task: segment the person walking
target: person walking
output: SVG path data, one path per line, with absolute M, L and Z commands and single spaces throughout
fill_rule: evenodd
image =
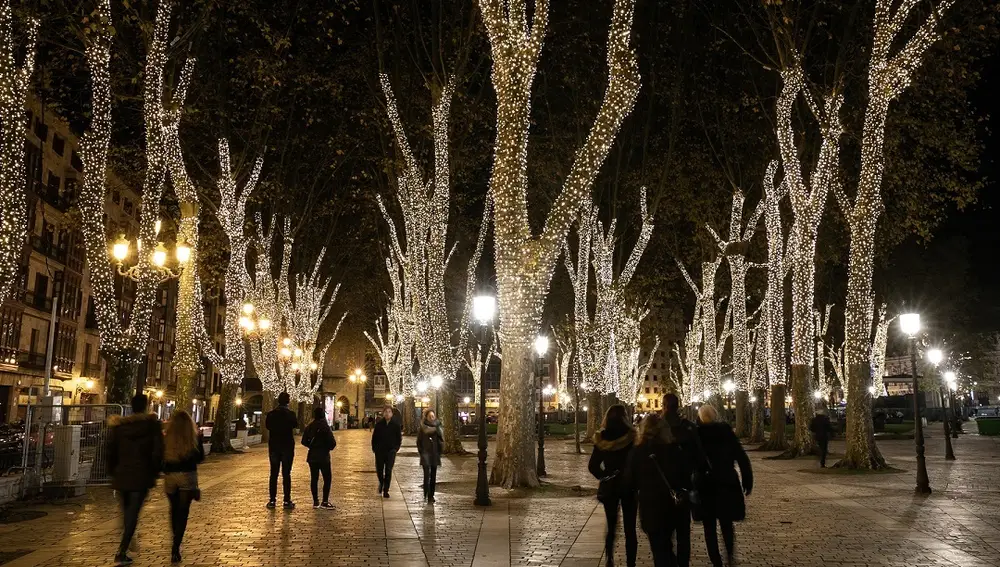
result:
M 119 547 L 114 559 L 120 565 L 132 564 L 132 560 L 127 554 L 133 536 L 137 528 L 140 511 L 150 489 L 155 486 L 161 467 L 163 452 L 163 436 L 162 427 L 156 416 L 147 412 L 147 396 L 138 393 L 131 401 L 132 415 L 123 418 L 108 432 L 109 440 L 107 446 L 107 463 L 112 479 L 112 488 L 120 493 L 120 500 L 123 516 L 123 532 Z
M 310 485 L 315 509 L 331 510 L 335 507 L 329 502 L 329 497 L 331 482 L 331 463 L 330 452 L 336 448 L 336 439 L 326 419 L 324 408 L 318 406 L 313 409 L 313 419 L 303 432 L 301 443 L 308 448 L 307 459 L 311 476 Z M 321 473 L 323 477 L 323 498 L 321 502 L 318 497 L 318 478 Z
M 819 408 L 810 423 L 810 429 L 820 449 L 820 464 L 821 468 L 826 468 L 826 458 L 828 454 L 828 447 L 829 441 L 833 434 L 833 429 L 830 418 L 826 414 L 825 409 Z
M 289 409 L 290 397 L 287 392 L 281 392 L 277 399 L 278 406 L 267 413 L 265 420 L 265 426 L 269 432 L 268 448 L 270 465 L 269 490 L 269 500 L 266 507 L 272 509 L 276 508 L 277 480 L 279 468 L 282 474 L 283 500 L 283 509 L 292 510 L 295 506 L 291 499 L 291 468 L 294 455 L 294 431 L 298 424 L 296 414 Z
M 628 567 L 635 567 L 638 542 L 636 528 L 637 504 L 635 493 L 623 478 L 629 455 L 635 443 L 635 433 L 626 414 L 625 407 L 621 405 L 612 405 L 607 411 L 600 431 L 596 432 L 593 438 L 594 448 L 588 464 L 589 472 L 600 481 L 598 492 L 598 499 L 603 504 L 607 522 L 605 545 L 606 566 L 610 567 L 614 566 L 614 547 L 620 504 L 626 545 L 626 560 Z
M 371 442 L 371 446 L 375 457 L 377 473 L 379 484 L 379 490 L 384 498 L 390 498 L 389 491 L 392 472 L 396 455 L 401 445 L 402 439 L 402 433 L 399 423 L 393 419 L 393 410 L 389 405 L 383 409 L 382 418 L 378 420 L 374 426 Z
M 652 413 L 644 419 L 636 444 L 629 457 L 626 479 L 637 492 L 640 524 L 649 539 L 655 567 L 688 567 L 690 562 L 690 505 L 688 499 L 692 487 L 692 475 L 704 460 L 699 450 L 694 425 L 679 415 L 679 401 L 675 394 L 669 393 L 664 396 L 664 410 L 662 416 Z M 676 533 L 676 552 L 672 543 Z
M 430 503 L 435 503 L 436 474 L 438 468 L 441 464 L 441 457 L 443 441 L 443 436 L 434 411 L 428 411 L 425 415 L 417 434 L 417 447 L 423 470 L 423 490 L 425 499 Z
M 702 521 L 708 554 L 713 567 L 733 566 L 735 559 L 735 534 L 733 522 L 743 521 L 745 514 L 745 504 L 744 495 L 750 496 L 753 485 L 753 475 L 749 458 L 729 424 L 718 421 L 718 411 L 710 404 L 703 404 L 698 411 L 699 424 L 697 428 L 700 444 L 706 459 L 706 470 L 698 487 L 701 505 L 695 508 L 695 520 L 699 516 Z M 719 548 L 717 534 L 717 523 L 722 535 L 726 551 L 726 559 L 724 564 Z M 735 465 L 739 466 L 739 476 L 736 472 Z
M 170 506 L 170 517 L 172 533 L 171 563 L 181 562 L 180 548 L 187 524 L 192 501 L 200 500 L 200 491 L 198 483 L 197 467 L 204 459 L 204 450 L 198 431 L 190 414 L 181 409 L 176 409 L 172 413 L 167 425 L 164 441 L 164 455 L 163 459 L 164 487 Z

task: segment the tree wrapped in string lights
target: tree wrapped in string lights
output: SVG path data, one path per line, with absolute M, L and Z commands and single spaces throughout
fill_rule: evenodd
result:
M 786 457 L 815 453 L 816 446 L 808 426 L 814 411 L 812 368 L 818 363 L 814 356 L 814 331 L 815 259 L 818 230 L 829 191 L 836 182 L 839 166 L 840 139 L 842 132 L 839 115 L 843 97 L 835 90 L 818 105 L 806 84 L 797 52 L 792 48 L 789 62 L 781 72 L 782 88 L 776 103 L 776 133 L 782 162 L 783 186 L 787 189 L 793 218 L 791 234 L 786 252 L 787 266 L 791 270 L 792 308 L 791 356 L 791 392 L 796 416 L 793 440 Z M 804 178 L 801 160 L 802 148 L 797 143 L 792 121 L 795 104 L 801 94 L 819 125 L 822 139 L 817 158 L 808 181 Z
M 220 174 L 217 181 L 220 198 L 215 214 L 228 243 L 229 253 L 224 282 L 226 301 L 224 324 L 225 347 L 223 353 L 218 352 L 210 341 L 202 341 L 202 352 L 218 368 L 222 384 L 215 422 L 224 425 L 230 422 L 233 405 L 237 391 L 245 376 L 246 366 L 246 354 L 243 333 L 248 327 L 248 316 L 253 313 L 252 304 L 247 303 L 247 291 L 249 279 L 246 266 L 246 260 L 249 241 L 245 233 L 245 220 L 247 201 L 256 187 L 264 159 L 258 158 L 243 188 L 239 190 L 232 170 L 228 140 L 219 139 Z M 232 451 L 228 427 L 214 427 L 211 440 L 213 452 Z M 207 332 L 202 338 L 207 338 Z
M 455 87 L 453 80 L 449 80 L 437 94 L 432 109 L 434 155 L 433 177 L 427 180 L 413 153 L 399 116 L 394 95 L 387 75 L 381 74 L 380 81 L 386 100 L 387 112 L 403 162 L 403 168 L 397 180 L 397 197 L 403 217 L 403 231 L 401 236 L 381 197 L 378 203 L 390 231 L 393 257 L 386 261 L 395 292 L 400 294 L 409 313 L 398 315 L 412 322 L 414 348 L 420 375 L 426 378 L 441 377 L 443 386 L 436 392 L 442 402 L 440 409 L 444 432 L 444 451 L 448 453 L 464 453 L 460 437 L 454 378 L 461 364 L 467 340 L 476 270 L 484 243 L 491 208 L 489 196 L 473 256 L 467 269 L 466 295 L 457 328 L 449 322 L 445 288 L 445 273 L 455 249 L 447 250 L 447 232 L 450 207 L 449 130 L 450 107 Z M 459 337 L 456 345 L 453 337 Z
M 750 430 L 748 441 L 752 443 L 764 443 L 764 428 L 765 414 L 764 407 L 768 385 L 767 366 L 767 328 L 766 307 L 762 305 L 762 316 L 757 322 L 751 334 L 752 339 L 751 366 L 751 395 L 749 399 L 752 410 Z
M 253 306 L 253 325 L 246 323 L 250 347 L 250 360 L 264 390 L 263 410 L 267 411 L 271 409 L 274 397 L 285 390 L 285 380 L 279 373 L 279 350 L 288 345 L 279 345 L 282 340 L 282 319 L 289 310 L 290 297 L 289 286 L 289 273 L 293 243 L 289 218 L 283 222 L 284 233 L 277 251 L 280 255 L 278 278 L 273 276 L 272 253 L 275 249 L 275 234 L 278 224 L 277 218 L 272 216 L 266 230 L 261 214 L 257 213 L 255 217 L 255 266 L 246 288 L 247 301 Z
M 555 360 L 557 382 L 556 387 L 559 402 L 568 408 L 576 408 L 574 390 L 570 385 L 569 379 L 575 353 L 573 335 L 568 324 L 562 327 L 552 326 L 551 330 L 556 349 L 554 356 Z
M 31 17 L 25 24 L 23 44 L 15 44 L 15 21 L 9 0 L 0 3 L 0 304 L 10 298 L 17 286 L 20 272 L 18 268 L 23 253 L 27 228 L 27 211 L 24 134 L 26 121 L 25 107 L 27 94 L 34 68 L 38 20 Z M 19 65 L 17 61 L 17 54 L 23 51 L 23 62 Z
M 696 386 L 701 380 L 700 376 L 702 371 L 700 357 L 702 338 L 702 329 L 700 319 L 700 312 L 696 306 L 695 318 L 685 335 L 683 345 L 674 343 L 673 354 L 677 358 L 679 378 L 671 386 L 683 405 L 690 403 L 696 391 Z
M 563 243 L 583 204 L 587 201 L 596 176 L 625 117 L 632 111 L 640 83 L 636 55 L 629 45 L 635 0 L 615 0 L 608 42 L 608 84 L 600 109 L 583 145 L 576 156 L 539 236 L 532 235 L 527 208 L 527 145 L 531 120 L 531 91 L 547 27 L 549 0 L 535 0 L 530 26 L 527 0 L 479 0 L 493 58 L 492 80 L 497 99 L 497 135 L 490 183 L 496 220 L 494 233 L 500 328 L 504 346 L 498 438 L 490 483 L 505 487 L 538 486 L 534 449 L 536 433 L 533 424 L 531 345 L 541 327 L 542 310 Z
M 763 313 L 766 324 L 763 329 L 764 357 L 767 379 L 770 390 L 771 436 L 766 446 L 767 450 L 783 451 L 788 448 L 784 433 L 785 427 L 785 387 L 787 376 L 785 353 L 784 308 L 784 281 L 789 261 L 788 252 L 793 246 L 786 247 L 780 213 L 780 203 L 787 191 L 785 183 L 775 184 L 777 161 L 771 161 L 764 175 L 765 222 L 768 246 L 767 281 Z
M 927 51 L 941 36 L 938 25 L 943 14 L 954 4 L 954 0 L 941 0 L 920 23 L 913 35 L 904 40 L 903 35 L 914 9 L 921 3 L 914 0 L 877 0 L 873 25 L 873 42 L 868 70 L 868 93 L 861 139 L 861 163 L 856 192 L 853 201 L 835 186 L 835 194 L 847 220 L 850 237 L 849 265 L 845 325 L 845 352 L 848 374 L 847 444 L 844 458 L 837 465 L 850 468 L 875 469 L 885 468 L 885 462 L 875 442 L 871 416 L 872 402 L 868 389 L 872 384 L 871 360 L 873 304 L 872 281 L 877 223 L 884 208 L 881 198 L 884 164 L 884 138 L 887 115 L 891 103 L 903 93 L 910 84 Z
M 735 432 L 741 437 L 747 434 L 749 400 L 751 385 L 750 375 L 751 369 L 751 344 L 748 326 L 746 279 L 747 271 L 754 265 L 746 260 L 746 249 L 756 230 L 757 225 L 763 212 L 765 201 L 761 200 L 753 210 L 745 226 L 743 226 L 744 194 L 738 190 L 733 195 L 728 239 L 723 241 L 711 226 L 705 225 L 718 245 L 720 253 L 726 257 L 730 270 L 731 289 L 729 309 L 731 314 L 733 379 L 735 384 L 736 422 Z
M 700 339 L 701 355 L 697 366 L 698 372 L 691 376 L 696 379 L 690 382 L 690 401 L 707 401 L 714 396 L 718 396 L 722 393 L 720 360 L 718 355 L 719 339 L 717 319 L 717 306 L 714 298 L 716 273 L 722 259 L 721 255 L 712 261 L 702 263 L 702 275 L 701 288 L 696 284 L 683 264 L 678 259 L 677 264 L 685 279 L 695 294 L 696 302 L 696 321 L 701 324 Z
M 134 304 L 125 324 L 122 319 L 115 291 L 115 270 L 109 259 L 110 244 L 104 220 L 105 184 L 112 126 L 110 62 L 112 38 L 114 34 L 110 0 L 98 0 L 85 38 L 85 54 L 92 81 L 91 124 L 81 141 L 81 155 L 84 166 L 83 181 L 78 204 L 97 323 L 101 340 L 101 351 L 109 363 L 110 382 L 107 392 L 107 402 L 127 404 L 134 392 L 137 367 L 144 356 L 150 330 L 150 316 L 161 278 L 153 258 L 157 242 L 157 223 L 167 162 L 165 142 L 167 136 L 168 114 L 164 108 L 164 71 L 167 61 L 166 51 L 172 3 L 164 1 L 158 3 L 143 79 L 143 113 L 145 124 L 145 166 L 137 248 L 139 255 L 137 263 L 130 273 L 137 283 Z

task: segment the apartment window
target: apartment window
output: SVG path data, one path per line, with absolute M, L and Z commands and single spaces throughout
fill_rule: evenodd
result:
M 166 306 L 167 304 L 168 294 L 166 289 L 162 287 L 159 291 L 160 299 L 160 305 L 162 306 Z M 161 339 L 162 341 L 162 336 Z
M 48 126 L 41 121 L 37 116 L 34 121 L 34 126 L 33 130 L 36 135 L 43 143 L 47 140 L 48 132 Z
M 121 195 L 120 191 L 116 190 L 112 190 L 112 202 L 115 204 L 120 204 L 121 200 Z
M 157 383 L 161 383 L 162 377 L 162 358 L 158 356 L 155 366 L 154 375 Z
M 158 340 L 162 342 L 165 337 L 165 319 L 161 318 L 159 321 L 158 334 Z
M 71 153 L 71 157 L 70 162 L 72 167 L 77 171 L 83 173 L 83 164 L 81 159 L 77 151 L 73 150 Z
M 650 388 L 648 387 L 645 388 L 645 393 L 648 394 L 650 393 Z
M 133 204 L 131 200 L 127 198 L 123 198 L 123 210 L 126 215 L 132 215 L 133 211 Z
M 660 401 L 661 400 L 658 399 L 654 400 L 654 406 L 655 408 L 659 408 L 660 406 Z
M 653 389 L 653 393 L 655 394 L 659 393 L 659 391 L 658 387 L 654 387 Z
M 40 148 L 30 141 L 26 141 L 25 148 L 26 156 L 25 154 L 26 174 L 29 191 L 38 192 L 38 188 L 41 184 L 41 166 L 42 160 Z
M 38 329 L 31 329 L 29 348 L 29 353 L 34 354 L 38 352 L 37 348 L 38 344 Z
M 48 175 L 47 187 L 50 197 L 56 197 L 60 195 L 61 178 L 55 175 L 49 170 Z
M 64 197 L 69 200 L 75 200 L 77 196 L 77 183 L 76 179 L 72 178 L 67 178 L 64 183 L 63 194 Z
M 654 382 L 658 381 L 658 376 L 654 374 L 652 377 L 652 379 Z
M 65 140 L 59 134 L 55 133 L 53 134 L 52 147 L 53 151 L 59 156 L 63 156 L 65 151 Z

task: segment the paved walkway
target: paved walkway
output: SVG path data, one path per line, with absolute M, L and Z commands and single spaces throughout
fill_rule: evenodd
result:
M 437 505 L 424 505 L 420 489 L 421 473 L 412 437 L 400 452 L 390 499 L 378 497 L 366 430 L 338 432 L 339 448 L 335 450 L 333 512 L 312 510 L 303 450 L 294 464 L 294 497 L 300 507 L 291 513 L 266 510 L 267 451 L 258 447 L 245 454 L 210 458 L 201 471 L 204 500 L 194 505 L 183 552 L 186 565 L 243 567 L 317 564 L 339 566 L 603 566 L 604 513 L 595 500 L 596 483 L 586 472 L 587 455 L 575 455 L 569 442 L 549 441 L 546 457 L 550 475 L 544 488 L 531 492 L 491 490 L 495 506 L 485 510 L 472 506 L 476 469 L 475 456 L 448 458 L 439 474 Z M 913 442 L 893 441 L 880 444 L 890 461 L 903 473 L 859 476 L 815 474 L 812 460 L 770 461 L 754 452 L 756 487 L 749 501 L 747 520 L 738 526 L 739 553 L 742 566 L 1000 566 L 1000 442 L 970 435 L 956 441 L 957 462 L 945 463 L 940 434 L 928 441 L 928 463 L 934 494 L 928 498 L 913 497 Z M 0 563 L 10 567 L 110 565 L 118 536 L 117 512 L 107 490 L 95 489 L 83 498 L 53 504 L 16 506 L 15 512 L 45 511 L 44 518 L 0 525 Z M 140 530 L 140 552 L 133 554 L 138 566 L 169 565 L 169 535 L 166 500 L 158 489 L 144 510 Z M 692 565 L 708 566 L 699 524 L 694 525 Z M 652 565 L 645 537 L 640 533 L 640 565 Z M 617 563 L 624 565 L 622 541 L 618 541 Z

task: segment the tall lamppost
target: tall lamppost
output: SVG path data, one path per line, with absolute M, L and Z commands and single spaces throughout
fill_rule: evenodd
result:
M 476 493 L 474 504 L 480 506 L 487 506 L 491 505 L 488 486 L 487 466 L 486 397 L 486 389 L 485 385 L 487 369 L 489 364 L 487 346 L 487 330 L 494 317 L 496 309 L 496 297 L 488 295 L 480 295 L 473 298 L 473 316 L 480 326 L 479 333 L 479 341 L 481 350 L 482 368 L 480 382 L 480 401 L 478 411 L 479 430 L 478 447 L 478 471 Z
M 430 386 L 434 391 L 435 407 L 435 415 L 437 419 L 441 419 L 440 414 L 440 393 L 444 383 L 442 375 L 435 375 L 431 377 Z
M 539 399 L 538 430 L 538 452 L 536 464 L 536 472 L 539 477 L 546 475 L 545 469 L 544 452 L 544 415 L 541 368 L 543 359 L 548 349 L 549 343 L 548 336 L 540 335 L 535 338 L 534 348 L 537 355 L 536 362 L 536 374 L 538 379 Z
M 914 419 L 915 426 L 914 433 L 917 465 L 916 494 L 928 494 L 932 493 L 926 468 L 923 430 L 919 402 L 920 388 L 917 373 L 916 358 L 917 336 L 921 328 L 920 317 L 917 313 L 900 314 L 900 330 L 910 338 L 910 351 L 913 395 Z
M 946 460 L 955 460 L 955 457 L 951 441 L 950 430 L 950 423 L 948 412 L 945 388 L 945 378 L 943 376 L 939 387 L 939 393 L 941 398 L 943 413 L 943 426 L 946 448 Z M 939 349 L 935 348 L 927 351 L 927 359 L 934 368 L 936 372 L 939 365 L 944 357 L 943 352 Z
M 956 460 L 953 449 L 952 440 L 951 422 L 954 418 L 954 410 L 952 405 L 951 394 L 957 384 L 957 377 L 955 372 L 947 370 L 944 374 L 941 388 L 942 394 L 942 401 L 945 402 L 945 396 L 948 396 L 946 412 L 944 418 L 944 432 L 946 444 L 946 460 Z
M 949 407 L 951 411 L 951 417 L 952 421 L 951 428 L 951 435 L 953 439 L 958 439 L 959 424 L 959 418 L 955 410 L 955 406 L 956 402 L 955 397 L 955 393 L 958 387 L 956 372 L 950 371 L 945 374 L 945 378 L 947 382 L 949 399 Z
M 359 427 L 360 425 L 360 390 L 363 384 L 367 382 L 367 377 L 359 367 L 349 376 L 349 381 L 356 386 L 356 397 L 355 401 L 356 417 Z

